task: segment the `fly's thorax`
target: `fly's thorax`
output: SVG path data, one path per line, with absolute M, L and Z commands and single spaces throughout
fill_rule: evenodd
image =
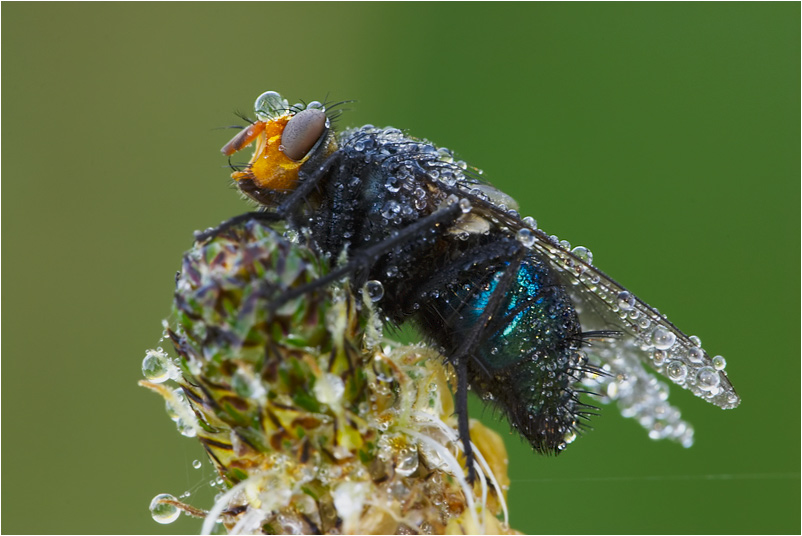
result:
M 390 128 L 380 129 L 367 126 L 358 129 L 347 131 L 337 137 L 338 157 L 336 164 L 330 167 L 320 181 L 318 203 L 308 204 L 301 208 L 302 219 L 311 230 L 315 241 L 329 254 L 336 256 L 346 247 L 353 251 L 382 242 L 416 221 L 434 212 L 447 196 L 433 184 L 422 166 L 431 156 L 430 145 L 406 138 L 398 130 Z M 403 246 L 405 255 L 417 250 L 421 243 L 433 240 L 429 235 L 414 238 Z M 391 260 L 385 259 L 385 264 L 394 264 Z M 387 266 L 391 273 L 393 266 Z

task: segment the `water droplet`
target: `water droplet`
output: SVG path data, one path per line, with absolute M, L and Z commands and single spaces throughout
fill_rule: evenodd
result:
M 338 375 L 327 373 L 318 378 L 313 388 L 314 393 L 316 397 L 321 403 L 331 405 L 339 403 L 345 391 L 344 382 Z
M 471 187 L 471 193 L 481 198 L 487 199 L 493 203 L 499 208 L 505 210 L 509 207 L 517 208 L 518 206 L 517 202 L 507 194 L 499 190 L 492 186 L 485 184 L 473 184 Z
M 726 360 L 720 355 L 719 355 L 712 358 L 713 366 L 717 371 L 723 370 L 726 366 Z
M 192 467 L 195 469 L 200 469 L 202 465 L 202 463 L 201 461 L 196 459 L 192 463 Z
M 390 200 L 385 203 L 382 210 L 382 216 L 386 219 L 390 219 L 394 217 L 400 210 L 400 205 L 395 200 Z
M 165 403 L 165 410 L 169 418 L 174 422 L 176 422 L 179 418 L 178 414 L 171 403 L 167 400 Z
M 537 229 L 537 221 L 533 218 L 530 216 L 528 216 L 523 218 L 523 223 L 528 227 L 533 230 Z
M 661 328 L 656 328 L 653 333 L 652 338 L 653 343 L 655 348 L 659 349 L 664 350 L 671 348 L 676 340 L 676 336 L 671 332 L 665 329 Z
M 395 472 L 401 476 L 409 476 L 417 470 L 419 463 L 419 459 L 417 446 L 413 445 L 409 445 L 398 453 L 396 459 Z
M 471 205 L 470 201 L 466 198 L 464 198 L 459 201 L 459 206 L 461 210 L 463 213 L 467 213 L 471 211 Z
M 699 337 L 694 335 L 695 336 L 690 336 L 689 339 L 695 346 L 700 347 L 702 346 L 701 341 Z
M 274 91 L 267 91 L 260 95 L 256 100 L 254 106 L 256 117 L 262 121 L 268 121 L 286 112 L 288 108 L 288 101 L 280 96 L 280 94 Z
M 592 265 L 593 255 L 591 251 L 587 248 L 583 246 L 577 246 L 571 250 L 574 256 L 575 256 L 587 264 Z
M 666 370 L 669 378 L 677 383 L 683 383 L 687 375 L 687 367 L 682 362 L 678 361 L 671 361 L 667 366 Z
M 366 283 L 365 287 L 368 295 L 371 301 L 376 302 L 382 299 L 384 295 L 384 290 L 383 286 L 381 282 L 377 280 L 371 280 Z
M 663 364 L 664 363 L 667 356 L 667 353 L 663 350 L 655 350 L 653 354 L 653 361 L 655 365 L 655 366 L 659 366 Z
M 169 524 L 175 521 L 180 515 L 180 510 L 173 504 L 168 503 L 163 501 L 177 501 L 175 497 L 169 494 L 159 494 L 152 499 L 149 508 L 154 521 L 161 524 Z
M 397 177 L 393 176 L 389 176 L 385 182 L 385 188 L 392 193 L 395 193 L 399 191 L 401 187 L 401 181 L 399 181 Z
M 710 391 L 717 388 L 720 382 L 719 374 L 713 367 L 701 367 L 697 373 L 697 383 L 700 389 Z
M 620 310 L 624 311 L 628 311 L 634 308 L 636 302 L 634 296 L 630 292 L 626 291 L 621 291 L 617 296 L 617 304 Z
M 197 433 L 195 428 L 192 423 L 185 423 L 183 419 L 179 418 L 176 422 L 176 426 L 180 434 L 186 437 L 196 437 Z
M 445 148 L 438 148 L 437 150 L 438 158 L 440 161 L 449 163 L 453 161 L 453 155 L 449 149 Z
M 534 234 L 530 229 L 526 228 L 522 228 L 517 231 L 516 235 L 516 239 L 527 248 L 531 248 L 535 242 L 535 238 Z
M 698 347 L 691 347 L 688 352 L 687 358 L 691 363 L 698 364 L 702 363 L 704 359 L 704 353 L 702 349 Z
M 363 506 L 370 489 L 366 483 L 362 482 L 342 482 L 330 493 L 338 516 L 344 521 L 343 533 L 355 532 L 356 523 L 363 510 Z
M 169 378 L 169 364 L 167 361 L 167 356 L 161 351 L 154 351 L 148 351 L 142 363 L 142 371 L 144 376 L 150 381 L 156 383 L 161 383 L 165 381 Z

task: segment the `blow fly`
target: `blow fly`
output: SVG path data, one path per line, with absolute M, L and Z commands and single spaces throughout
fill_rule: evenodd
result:
M 515 200 L 481 179 L 481 172 L 456 159 L 451 151 L 392 128 L 361 127 L 336 133 L 333 127 L 341 103 L 328 105 L 317 102 L 291 105 L 276 92 L 265 92 L 255 102 L 256 119 L 221 149 L 228 157 L 252 144 L 256 147 L 249 163 L 235 168 L 232 177 L 240 191 L 259 205 L 259 211 L 242 214 L 199 236 L 200 240 L 230 225 L 250 219 L 282 222 L 331 260 L 332 272 L 312 284 L 317 288 L 347 276 L 358 288 L 369 282 L 384 291 L 378 303 L 381 313 L 393 326 L 412 321 L 455 369 L 458 428 L 466 455 L 469 479 L 474 477 L 466 395 L 470 389 L 501 411 L 524 438 L 540 453 L 558 453 L 570 443 L 594 408 L 580 401 L 580 383 L 590 376 L 609 391 L 618 387 L 611 378 L 619 370 L 642 370 L 644 364 L 697 396 L 725 409 L 736 407 L 740 401 L 725 372 L 722 356 L 709 357 L 696 337 L 688 337 L 660 313 L 592 265 L 590 252 L 542 232 L 532 218 L 520 218 Z M 652 434 L 688 442 L 688 431 L 641 407 L 635 409 L 653 420 Z M 629 389 L 653 389 L 654 382 L 645 374 L 629 378 Z M 305 287 L 287 292 L 286 300 L 310 289 Z

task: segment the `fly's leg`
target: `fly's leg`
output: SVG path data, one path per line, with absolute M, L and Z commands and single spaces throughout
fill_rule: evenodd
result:
M 336 151 L 331 155 L 319 166 L 310 172 L 302 170 L 299 173 L 299 186 L 289 194 L 285 200 L 272 211 L 263 210 L 250 212 L 235 216 L 208 230 L 195 234 L 195 242 L 205 241 L 218 235 L 228 229 L 248 221 L 254 220 L 272 223 L 287 220 L 296 210 L 319 185 L 332 167 L 343 157 L 340 151 Z
M 490 297 L 475 326 L 454 353 L 447 357 L 457 369 L 457 378 L 456 409 L 457 413 L 459 434 L 464 447 L 468 472 L 467 479 L 472 484 L 476 476 L 474 466 L 475 462 L 469 434 L 469 419 L 467 403 L 468 369 L 468 360 L 472 358 L 472 351 L 485 336 L 488 331 L 488 327 L 496 313 L 501 309 L 502 301 L 514 281 L 524 255 L 525 250 L 521 247 L 516 255 L 509 262 Z M 475 357 L 473 361 L 481 365 Z
M 235 216 L 223 222 L 217 226 L 202 232 L 196 232 L 194 238 L 196 242 L 202 242 L 215 237 L 230 228 L 252 220 L 267 222 L 271 223 L 284 220 L 282 216 L 275 212 L 254 211 Z
M 522 260 L 526 251 L 520 243 L 514 240 L 506 240 L 498 242 L 478 245 L 466 251 L 430 279 L 417 295 L 417 301 L 425 304 L 434 290 L 440 292 L 462 276 L 473 272 L 485 266 L 489 273 L 502 273 L 496 287 L 479 317 L 475 326 L 458 345 L 446 348 L 446 360 L 455 367 L 457 378 L 455 398 L 455 408 L 458 419 L 458 429 L 466 457 L 466 463 L 468 470 L 468 479 L 471 483 L 475 478 L 474 457 L 470 440 L 468 406 L 469 365 L 474 365 L 490 378 L 491 373 L 479 359 L 475 358 L 474 351 L 488 335 L 498 329 L 499 320 L 498 315 L 503 308 L 503 300 L 514 282 Z M 441 323 L 446 326 L 452 321 L 450 316 L 443 316 L 431 320 L 436 325 L 435 330 L 446 329 Z M 454 306 L 453 315 L 461 315 L 461 306 L 471 302 L 475 294 L 465 297 L 463 302 Z M 520 307 L 528 307 L 530 303 L 522 303 Z

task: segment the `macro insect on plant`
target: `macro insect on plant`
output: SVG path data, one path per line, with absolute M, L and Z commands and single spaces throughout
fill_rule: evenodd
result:
M 254 155 L 246 165 L 234 166 L 232 177 L 240 191 L 260 205 L 259 210 L 237 216 L 197 236 L 199 242 L 248 219 L 285 223 L 307 246 L 327 256 L 333 269 L 320 279 L 285 293 L 270 306 L 277 308 L 288 300 L 347 276 L 358 289 L 367 284 L 384 319 L 394 325 L 412 321 L 455 369 L 458 427 L 467 460 L 468 478 L 474 477 L 467 404 L 468 387 L 504 414 L 511 424 L 539 453 L 558 453 L 570 443 L 594 408 L 580 401 L 579 383 L 595 385 L 613 399 L 623 377 L 631 393 L 655 388 L 650 374 L 627 374 L 645 364 L 696 395 L 724 409 L 736 407 L 740 401 L 724 370 L 724 358 L 708 356 L 697 337 L 688 337 L 658 312 L 592 265 L 592 254 L 584 247 L 573 247 L 538 229 L 533 218 L 520 218 L 513 199 L 480 179 L 481 172 L 455 160 L 451 151 L 405 135 L 400 130 L 369 125 L 336 134 L 332 127 L 336 107 L 315 102 L 291 105 L 276 92 L 265 92 L 255 102 L 256 119 L 221 149 L 228 157 L 255 143 Z M 653 409 L 632 403 L 633 413 L 639 413 L 654 438 L 667 437 L 689 444 L 693 431 Z

